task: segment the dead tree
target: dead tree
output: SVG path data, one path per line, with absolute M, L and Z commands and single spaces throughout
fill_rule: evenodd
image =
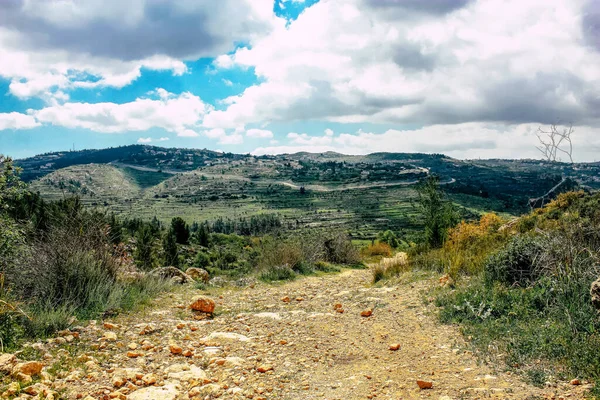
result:
M 546 131 L 541 128 L 538 128 L 537 136 L 541 145 L 535 147 L 542 153 L 546 160 L 551 162 L 560 161 L 560 154 L 566 155 L 571 163 L 573 163 L 572 153 L 573 155 L 573 148 L 571 136 L 574 131 L 572 124 L 561 129 L 557 124 L 552 124 L 549 131 Z

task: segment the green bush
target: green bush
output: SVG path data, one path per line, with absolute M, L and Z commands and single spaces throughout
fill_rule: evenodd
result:
M 259 276 L 259 279 L 267 282 L 287 280 L 292 280 L 296 278 L 296 275 L 292 269 L 288 266 L 275 266 L 269 267 L 262 271 Z
M 203 252 L 199 252 L 196 256 L 193 262 L 192 266 L 196 268 L 200 268 L 204 269 L 208 268 L 211 264 L 211 260 L 209 255 Z
M 484 267 L 485 273 L 485 278 L 487 283 L 499 282 L 510 285 L 516 284 L 521 285 L 526 285 L 538 278 L 538 269 L 536 265 L 542 251 L 542 246 L 539 238 L 536 238 L 530 235 L 520 235 L 515 237 L 503 248 L 488 259 Z

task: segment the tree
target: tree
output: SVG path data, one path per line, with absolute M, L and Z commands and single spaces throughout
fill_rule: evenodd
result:
M 188 244 L 189 242 L 190 232 L 189 227 L 184 220 L 180 217 L 174 217 L 171 222 L 171 229 L 175 236 L 176 242 L 179 244 Z
M 195 233 L 195 241 L 201 246 L 205 247 L 209 247 L 210 240 L 210 236 L 207 225 L 203 223 L 203 224 L 199 225 L 198 229 Z
M 400 242 L 394 232 L 390 230 L 386 230 L 385 232 L 381 232 L 378 234 L 378 238 L 379 242 L 388 244 L 389 246 L 393 248 L 397 248 L 400 244 Z
M 0 154 L 0 211 L 8 209 L 8 200 L 14 200 L 19 198 L 25 191 L 25 184 L 20 180 L 19 176 L 21 169 L 14 166 L 13 161 L 11 157 L 6 157 Z
M 537 134 L 540 144 L 537 148 L 543 155 L 546 160 L 551 162 L 560 161 L 560 155 L 566 155 L 571 163 L 573 163 L 573 148 L 571 136 L 574 132 L 572 124 L 567 127 L 559 128 L 556 124 L 552 124 L 549 131 L 545 131 L 539 126 Z
M 419 197 L 418 204 L 424 220 L 425 228 L 425 239 L 427 244 L 432 247 L 437 248 L 442 246 L 447 236 L 447 230 L 455 224 L 457 217 L 451 202 L 447 200 L 445 194 L 440 187 L 439 182 L 439 177 L 430 174 L 426 179 L 421 182 L 417 188 Z
M 143 224 L 136 233 L 135 240 L 136 238 L 136 248 L 134 254 L 135 261 L 139 268 L 147 270 L 151 269 L 154 265 L 154 240 L 155 238 L 151 226 Z
M 172 229 L 167 232 L 163 238 L 162 243 L 164 259 L 165 266 L 171 266 L 178 267 L 179 265 L 178 249 L 177 245 L 175 232 Z

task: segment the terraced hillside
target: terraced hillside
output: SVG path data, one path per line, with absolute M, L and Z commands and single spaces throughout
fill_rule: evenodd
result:
M 390 153 L 379 153 L 363 156 L 351 156 L 334 153 L 313 154 L 307 153 L 273 156 L 257 156 L 215 152 L 207 150 L 173 149 L 137 145 L 109 149 L 45 154 L 17 162 L 24 170 L 23 176 L 32 181 L 32 188 L 51 200 L 76 193 L 89 206 L 126 216 L 167 221 L 177 214 L 190 222 L 225 218 L 236 219 L 264 213 L 278 213 L 290 227 L 340 228 L 352 232 L 355 237 L 369 239 L 378 231 L 386 229 L 410 232 L 419 225 L 412 205 L 416 195 L 414 184 L 432 172 L 438 175 L 452 199 L 464 209 L 466 215 L 484 210 L 513 214 L 527 210 L 528 200 L 542 195 L 563 179 L 570 178 L 572 184 L 596 188 L 600 187 L 600 166 L 593 164 L 550 164 L 527 160 L 503 160 L 461 161 L 441 155 Z

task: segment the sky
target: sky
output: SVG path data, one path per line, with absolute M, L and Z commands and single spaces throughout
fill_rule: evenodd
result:
M 443 153 L 456 158 L 539 158 L 537 130 L 554 124 L 574 126 L 573 144 L 576 161 L 600 161 L 600 0 L 136 0 L 1 0 L 0 5 L 0 153 L 20 158 L 51 151 L 117 146 L 138 143 L 172 147 L 205 148 L 238 153 L 269 154 L 334 151 L 349 154 L 363 154 L 380 151 Z

